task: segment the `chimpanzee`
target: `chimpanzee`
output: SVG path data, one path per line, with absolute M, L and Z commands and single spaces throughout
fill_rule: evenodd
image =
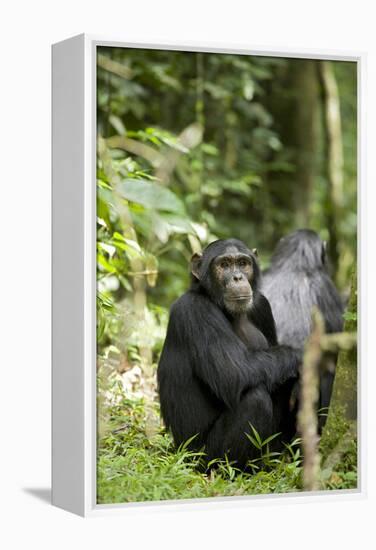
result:
M 278 340 L 281 344 L 302 348 L 311 331 L 312 307 L 316 306 L 321 312 L 324 318 L 327 333 L 340 332 L 343 327 L 343 303 L 328 273 L 327 264 L 326 245 L 314 231 L 306 229 L 300 229 L 282 238 L 279 242 L 272 257 L 270 268 L 263 274 L 262 291 L 270 302 L 277 329 Z M 319 418 L 319 432 L 323 428 L 331 397 L 336 359 L 335 354 L 326 354 L 324 364 L 325 369 L 321 373 L 320 379 Z
M 274 321 L 268 301 L 258 290 L 260 274 L 255 249 L 251 252 L 244 243 L 236 239 L 216 240 L 208 246 L 201 255 L 194 254 L 191 264 L 191 288 L 172 305 L 166 339 L 158 367 L 158 382 L 162 416 L 166 426 L 172 432 L 175 443 L 179 445 L 194 436 L 191 447 L 199 449 L 205 446 L 205 452 L 208 460 L 227 457 L 241 468 L 246 468 L 248 460 L 255 457 L 256 450 L 244 433 L 251 433 L 251 424 L 263 439 L 279 431 L 281 423 L 281 393 L 283 386 L 296 383 L 302 353 L 287 346 L 278 346 Z

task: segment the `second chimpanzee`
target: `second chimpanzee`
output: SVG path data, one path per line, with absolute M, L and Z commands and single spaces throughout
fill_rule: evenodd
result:
M 202 256 L 196 254 L 192 259 L 192 282 L 190 290 L 174 303 L 171 310 L 167 334 L 158 369 L 158 382 L 162 415 L 167 428 L 171 430 L 177 446 L 196 435 L 192 445 L 196 448 L 204 447 L 208 460 L 226 456 L 244 469 L 248 460 L 254 458 L 256 450 L 244 434 L 251 433 L 251 424 L 263 439 L 279 431 L 281 427 L 281 397 L 284 393 L 284 386 L 291 386 L 297 378 L 301 358 L 300 353 L 289 347 L 277 345 L 275 326 L 269 303 L 258 290 L 260 273 L 255 255 L 239 239 L 217 240 L 205 249 Z
M 305 229 L 296 231 L 280 240 L 272 257 L 270 267 L 263 276 L 262 291 L 270 302 L 277 329 L 278 341 L 282 344 L 302 348 L 311 331 L 312 310 L 315 305 L 321 312 L 325 321 L 326 332 L 331 333 L 342 331 L 343 325 L 343 305 L 340 297 L 329 275 L 327 267 L 326 245 L 314 231 Z M 319 428 L 321 430 L 324 424 L 331 397 L 336 358 L 334 354 L 328 354 L 325 359 L 325 368 L 320 377 Z

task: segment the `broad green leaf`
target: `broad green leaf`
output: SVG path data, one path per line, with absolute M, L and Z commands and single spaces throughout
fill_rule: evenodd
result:
M 121 196 L 126 199 L 152 209 L 173 212 L 179 214 L 184 214 L 185 210 L 183 202 L 170 190 L 153 182 L 142 180 L 126 179 L 119 185 L 118 190 Z
M 165 222 L 167 222 L 170 227 L 170 232 L 173 233 L 187 234 L 188 233 L 196 233 L 189 219 L 177 216 L 173 214 L 167 213 L 161 213 L 156 216 L 162 217 Z
M 130 239 L 124 239 L 124 242 L 120 240 L 114 240 L 114 245 L 125 252 L 127 257 L 131 260 L 138 259 L 144 256 L 144 252 L 140 247 L 137 242 Z
M 113 240 L 117 240 L 120 241 L 125 242 L 125 237 L 120 233 L 116 231 L 115 231 L 112 236 Z
M 152 218 L 152 230 L 159 240 L 163 243 L 167 243 L 170 233 L 170 228 L 168 222 L 164 221 L 164 219 L 160 216 L 158 216 L 155 212 Z
M 116 250 L 116 248 L 112 245 L 107 243 L 101 242 L 97 242 L 98 248 L 103 250 L 111 257 L 115 254 Z
M 133 248 L 136 251 L 141 254 L 142 252 L 141 248 L 137 242 L 131 239 L 124 238 L 124 242 L 129 245 L 129 247 Z
M 193 223 L 191 224 L 196 234 L 199 238 L 201 242 L 203 242 L 207 240 L 208 236 L 208 231 L 206 226 L 197 223 Z
M 116 273 L 116 267 L 108 262 L 104 256 L 102 254 L 98 253 L 97 256 L 97 261 L 99 266 L 103 268 L 103 270 L 109 273 Z

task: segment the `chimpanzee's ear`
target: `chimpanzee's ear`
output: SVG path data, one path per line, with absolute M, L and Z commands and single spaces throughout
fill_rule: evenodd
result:
M 322 250 L 321 254 L 322 264 L 325 265 L 327 260 L 327 241 L 323 241 L 322 246 Z
M 200 269 L 202 257 L 202 254 L 196 253 L 194 253 L 191 259 L 191 272 L 195 278 L 196 277 L 199 281 L 200 279 L 199 271 Z
M 252 251 L 253 254 L 257 257 L 258 257 L 258 252 L 257 248 L 253 248 Z

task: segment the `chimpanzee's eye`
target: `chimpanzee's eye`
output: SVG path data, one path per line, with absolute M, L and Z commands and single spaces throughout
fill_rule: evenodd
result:
M 220 263 L 220 267 L 223 269 L 225 269 L 229 267 L 229 265 L 230 265 L 228 260 L 222 260 Z
M 238 263 L 239 267 L 244 268 L 248 265 L 248 262 L 244 259 L 240 259 Z

